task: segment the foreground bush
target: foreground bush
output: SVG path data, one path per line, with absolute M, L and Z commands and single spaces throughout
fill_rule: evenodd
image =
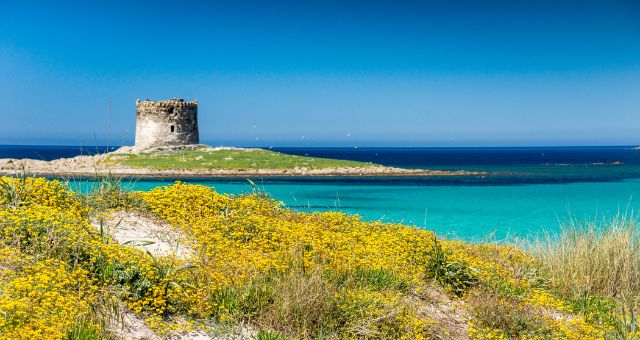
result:
M 599 338 L 616 333 L 609 319 L 587 317 L 573 309 L 575 300 L 563 293 L 542 262 L 514 246 L 476 245 L 457 241 L 437 240 L 432 232 L 403 225 L 361 221 L 358 217 L 337 213 L 296 213 L 262 194 L 233 196 L 222 195 L 207 187 L 180 183 L 146 192 L 128 194 L 111 187 L 104 196 L 85 198 L 68 191 L 62 183 L 40 179 L 15 179 L 3 177 L 0 199 L 0 333 L 24 338 L 46 336 L 53 338 L 109 338 L 112 315 L 105 311 L 104 301 L 117 301 L 142 318 L 159 334 L 175 335 L 185 330 L 213 331 L 221 326 L 244 324 L 260 338 L 486 338 L 528 337 L 533 338 Z M 134 210 L 163 220 L 182 235 L 190 250 L 187 257 L 155 256 L 116 242 L 89 221 L 116 210 Z M 50 282 L 42 286 L 33 285 L 35 281 Z M 62 278 L 54 282 L 45 277 Z

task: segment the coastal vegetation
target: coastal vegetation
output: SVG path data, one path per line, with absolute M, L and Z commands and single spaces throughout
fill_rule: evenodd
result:
M 164 170 L 169 169 L 292 169 L 297 168 L 320 169 L 344 167 L 370 167 L 375 165 L 371 163 L 293 155 L 262 149 L 241 149 L 237 148 L 223 149 L 215 149 L 206 148 L 202 149 L 174 149 L 164 153 L 160 151 L 146 152 L 132 154 L 120 155 L 111 158 L 112 162 L 118 163 L 133 167 Z
M 0 177 L 0 333 L 9 338 L 98 339 L 113 337 L 119 325 L 134 317 L 140 319 L 156 335 L 174 337 L 190 332 L 200 334 L 227 334 L 234 332 L 260 339 L 309 338 L 342 338 L 603 339 L 630 339 L 639 336 L 636 320 L 640 261 L 637 226 L 634 219 L 619 218 L 604 226 L 576 224 L 566 226 L 562 232 L 519 247 L 512 244 L 476 244 L 438 238 L 433 232 L 405 225 L 363 221 L 357 216 L 337 212 L 303 213 L 292 211 L 259 190 L 243 195 L 225 195 L 205 186 L 177 183 L 144 192 L 120 191 L 117 181 L 101 181 L 90 194 L 73 193 L 64 182 L 28 177 Z M 120 242 L 103 226 L 118 213 L 132 213 L 164 223 L 180 236 L 176 241 L 188 252 L 160 255 L 142 249 L 139 244 Z

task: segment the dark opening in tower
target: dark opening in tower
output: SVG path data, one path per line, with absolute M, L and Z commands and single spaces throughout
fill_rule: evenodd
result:
M 171 131 L 172 133 L 175 132 L 175 126 L 173 125 L 171 125 Z

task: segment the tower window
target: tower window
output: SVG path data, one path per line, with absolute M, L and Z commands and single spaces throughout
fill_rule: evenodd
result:
M 173 125 L 172 124 L 170 128 L 172 133 L 175 132 L 175 126 Z

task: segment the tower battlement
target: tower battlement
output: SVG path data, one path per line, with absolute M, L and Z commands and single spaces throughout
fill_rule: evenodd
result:
M 155 101 L 148 99 L 142 100 L 138 99 L 136 102 L 136 107 L 142 106 L 145 107 L 153 107 L 157 106 L 162 107 L 179 106 L 196 107 L 198 103 L 196 99 L 190 102 L 187 102 L 180 98 L 175 98 L 168 100 Z
M 135 147 L 141 149 L 160 146 L 172 146 L 181 145 L 198 144 L 199 142 L 197 99 L 187 103 L 182 98 L 173 98 L 175 99 L 156 101 L 148 99 L 142 100 L 136 100 L 136 126 Z

